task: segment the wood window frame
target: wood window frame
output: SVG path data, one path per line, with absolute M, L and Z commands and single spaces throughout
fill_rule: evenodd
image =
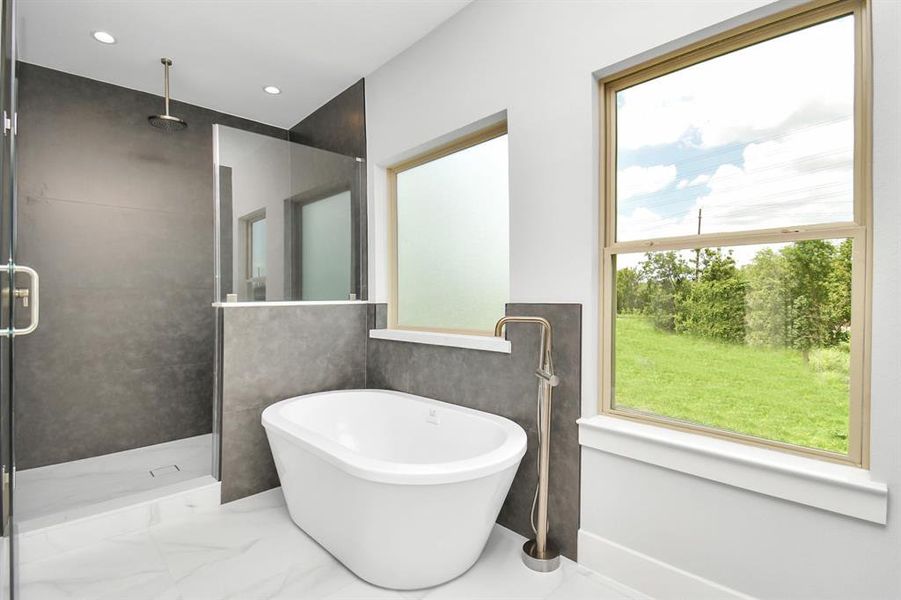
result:
M 253 273 L 253 225 L 258 222 L 266 219 L 266 209 L 260 209 L 249 214 L 241 218 L 242 223 L 244 230 L 244 276 L 247 281 L 257 278 Z
M 867 0 L 834 0 L 807 3 L 692 44 L 598 80 L 601 122 L 600 167 L 600 296 L 599 333 L 600 413 L 607 415 L 864 468 L 869 468 L 872 250 L 872 122 L 871 118 L 872 92 L 871 24 Z M 613 395 L 614 383 L 614 347 L 616 308 L 615 257 L 619 254 L 787 242 L 838 238 L 853 238 L 851 335 L 848 455 L 800 446 L 615 406 Z M 616 93 L 621 90 L 754 44 L 837 18 L 854 15 L 854 101 L 853 222 L 805 226 L 634 240 L 616 241 Z
M 388 189 L 388 255 L 389 277 L 388 328 L 412 331 L 434 332 L 469 335 L 493 336 L 495 332 L 486 330 L 415 326 L 405 325 L 398 320 L 398 249 L 397 204 L 397 175 L 403 172 L 508 134 L 507 122 L 505 120 L 461 137 L 423 153 L 388 167 L 387 171 Z
M 267 274 L 260 277 L 253 275 L 253 225 L 260 221 L 264 221 L 267 215 L 265 208 L 261 208 L 246 215 L 240 218 L 242 240 L 243 262 L 243 270 L 244 274 L 242 288 L 242 293 L 247 296 L 247 301 L 259 301 L 253 299 L 253 295 L 252 291 L 255 287 L 255 283 L 262 281 L 264 288 L 268 282 L 268 259 L 266 266 Z M 269 235 L 267 223 L 267 236 Z

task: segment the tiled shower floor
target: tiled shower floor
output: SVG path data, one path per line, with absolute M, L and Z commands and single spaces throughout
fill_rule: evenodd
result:
M 521 564 L 519 553 L 523 538 L 497 525 L 478 563 L 464 575 L 448 583 L 431 589 L 399 592 L 375 587 L 357 578 L 290 521 L 280 489 L 274 489 L 195 516 L 189 521 L 156 526 L 142 533 L 127 535 L 25 565 L 20 569 L 20 600 L 100 599 L 157 600 L 183 600 L 416 599 L 473 599 L 622 600 L 638 596 L 566 559 L 559 571 L 549 574 L 534 573 Z
M 25 524 L 56 515 L 82 512 L 93 504 L 103 503 L 210 474 L 212 461 L 211 434 L 184 439 L 96 457 L 19 471 L 16 476 L 16 512 L 18 523 Z

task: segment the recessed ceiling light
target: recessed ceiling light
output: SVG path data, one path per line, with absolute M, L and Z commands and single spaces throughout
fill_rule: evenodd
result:
M 272 85 L 268 85 L 263 88 L 263 90 L 267 93 L 271 95 L 277 95 L 281 93 L 281 89 L 277 87 Z
M 116 43 L 115 37 L 109 33 L 104 31 L 96 31 L 92 33 L 93 38 L 97 41 L 104 44 L 112 44 Z

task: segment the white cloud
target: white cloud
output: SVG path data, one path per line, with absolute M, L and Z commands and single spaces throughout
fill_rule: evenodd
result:
M 702 233 L 729 232 L 852 220 L 853 213 L 853 121 L 847 120 L 805 129 L 775 139 L 747 145 L 743 152 L 743 165 L 722 164 L 705 182 L 708 191 L 676 214 L 667 216 L 664 196 L 662 205 L 652 197 L 649 203 L 653 208 L 637 208 L 629 214 L 621 215 L 618 222 L 618 240 L 631 240 L 696 234 L 698 209 L 702 209 Z
M 619 93 L 617 138 L 620 149 L 632 149 L 682 141 L 708 148 L 726 144 L 751 142 L 778 130 L 803 128 L 813 123 L 833 120 L 849 113 L 853 103 L 853 19 L 847 17 L 767 41 L 626 89 Z
M 709 180 L 711 175 L 705 174 L 701 174 L 690 180 L 686 179 L 682 179 L 677 183 L 676 188 L 678 190 L 682 190 L 686 188 L 706 184 Z
M 682 217 L 665 217 L 651 209 L 640 207 L 627 214 L 619 214 L 617 222 L 617 240 L 624 241 L 679 236 L 694 233 L 685 229 Z
M 748 145 L 743 152 L 744 163 L 741 168 L 731 165 L 721 165 L 707 183 L 710 193 L 697 199 L 696 206 L 704 210 L 703 231 L 710 232 L 785 227 L 789 226 L 853 220 L 853 124 L 851 119 L 818 127 L 802 130 L 779 139 Z
M 676 178 L 677 168 L 673 165 L 657 165 L 648 167 L 636 166 L 631 166 L 618 171 L 616 180 L 617 190 L 617 198 L 621 201 L 636 196 L 657 192 L 669 186 Z

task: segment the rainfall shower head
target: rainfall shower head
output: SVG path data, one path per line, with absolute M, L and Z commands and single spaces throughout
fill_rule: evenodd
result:
M 169 106 L 170 102 L 169 89 L 169 70 L 172 65 L 172 60 L 168 58 L 161 58 L 161 63 L 164 67 L 164 85 L 165 113 L 160 115 L 153 115 L 147 118 L 151 125 L 165 131 L 178 131 L 187 128 L 187 122 L 179 118 L 169 114 Z

